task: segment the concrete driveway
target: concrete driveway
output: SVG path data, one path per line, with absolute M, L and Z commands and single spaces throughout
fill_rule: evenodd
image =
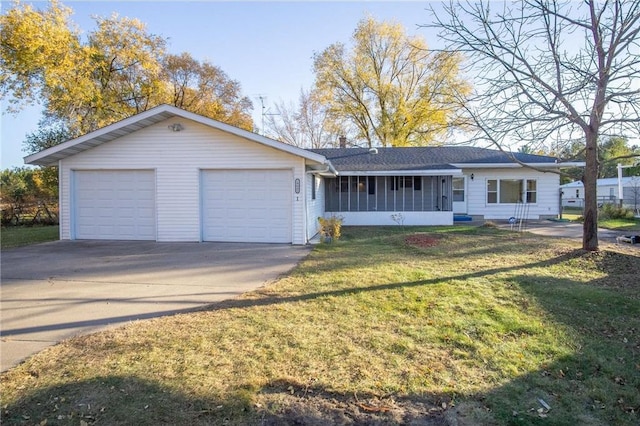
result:
M 119 241 L 58 241 L 2 251 L 1 259 L 0 310 L 0 348 L 1 370 L 5 371 L 41 349 L 67 338 L 140 319 L 150 318 L 190 311 L 211 303 L 231 298 L 260 287 L 291 269 L 310 252 L 310 247 L 266 244 L 206 243 L 167 243 Z
M 583 225 L 580 223 L 543 220 L 538 221 L 528 221 L 524 226 L 525 231 L 540 235 L 555 237 L 570 238 L 582 240 L 583 234 Z M 598 230 L 598 237 L 600 242 L 615 243 L 618 236 L 626 234 L 622 231 L 617 231 L 600 228 Z M 504 224 L 500 226 L 505 229 L 509 229 L 512 225 Z M 513 229 L 519 229 L 515 225 Z

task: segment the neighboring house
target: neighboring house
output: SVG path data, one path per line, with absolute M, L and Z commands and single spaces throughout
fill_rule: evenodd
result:
M 168 105 L 163 105 L 25 158 L 27 164 L 59 166 L 60 189 L 60 239 L 85 239 L 258 242 L 305 244 L 318 232 L 318 216 L 343 216 L 345 225 L 394 225 L 400 221 L 406 225 L 452 225 L 456 213 L 487 219 L 507 219 L 521 212 L 534 219 L 559 215 L 559 176 L 555 173 L 561 165 L 553 158 L 526 154 L 515 154 L 520 161 L 533 165 L 538 171 L 518 165 L 498 151 L 469 147 L 455 147 L 304 150 Z
M 623 188 L 623 198 L 625 206 L 635 210 L 640 209 L 640 176 L 634 176 L 632 177 L 622 177 L 621 181 Z M 561 185 L 562 197 L 562 205 L 566 207 L 584 207 L 584 186 L 582 181 L 575 181 L 567 184 Z M 597 180 L 597 196 L 599 204 L 612 203 L 619 203 L 619 182 L 617 177 L 615 178 L 606 178 Z

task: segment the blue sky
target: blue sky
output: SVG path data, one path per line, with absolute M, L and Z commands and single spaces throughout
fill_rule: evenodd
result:
M 427 1 L 371 1 L 349 2 L 327 1 L 187 1 L 131 1 L 125 2 L 103 1 L 61 1 L 74 10 L 73 21 L 86 33 L 95 27 L 92 15 L 109 16 L 113 13 L 138 19 L 147 24 L 148 31 L 169 39 L 168 49 L 173 53 L 189 52 L 195 58 L 209 61 L 220 67 L 232 78 L 240 82 L 243 93 L 251 98 L 254 104 L 253 118 L 256 124 L 260 126 L 261 108 L 259 96 L 265 97 L 265 107 L 280 101 L 296 101 L 301 88 L 309 89 L 313 83 L 312 56 L 334 42 L 348 42 L 359 20 L 369 15 L 379 20 L 394 20 L 404 25 L 408 33 L 422 35 L 433 48 L 438 46 L 434 30 L 417 27 L 431 22 Z M 23 165 L 22 141 L 25 135 L 36 130 L 39 117 L 39 107 L 29 108 L 17 115 L 7 115 L 2 105 L 0 169 Z M 10 1 L 1 0 L 3 11 L 12 5 Z M 30 2 L 40 7 L 46 7 L 47 2 Z

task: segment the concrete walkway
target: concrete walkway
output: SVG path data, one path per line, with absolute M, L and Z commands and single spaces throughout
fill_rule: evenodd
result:
M 231 298 L 260 287 L 290 270 L 309 253 L 311 247 L 267 244 L 120 242 L 108 241 L 58 241 L 13 249 L 3 250 L 1 259 L 0 310 L 0 362 L 2 372 L 29 356 L 64 339 L 137 320 L 191 311 L 212 303 Z

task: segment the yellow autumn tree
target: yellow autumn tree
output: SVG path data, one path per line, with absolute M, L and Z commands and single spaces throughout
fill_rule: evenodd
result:
M 429 50 L 423 38 L 408 36 L 400 24 L 367 18 L 360 21 L 352 37 L 352 47 L 339 43 L 333 44 L 314 56 L 315 86 L 314 90 L 319 99 L 327 105 L 334 118 L 348 121 L 356 131 L 355 138 L 366 141 L 369 146 L 418 146 L 441 142 L 437 138 L 456 125 L 462 98 L 471 91 L 469 84 L 461 78 L 459 70 L 462 58 L 459 54 L 451 52 L 434 52 Z
M 92 131 L 163 103 L 169 103 L 212 118 L 248 129 L 252 128 L 251 112 L 252 104 L 248 98 L 241 95 L 240 84 L 230 78 L 220 69 L 208 63 L 200 63 L 187 54 L 171 55 L 166 52 L 166 38 L 148 33 L 144 23 L 137 19 L 115 15 L 96 18 L 96 28 L 87 32 L 84 41 L 70 18 L 73 11 L 54 0 L 45 8 L 38 9 L 26 3 L 14 2 L 13 7 L 0 16 L 0 96 L 10 104 L 9 112 L 15 112 L 25 105 L 37 102 L 45 108 L 41 131 L 52 126 L 54 136 L 58 127 L 75 136 Z M 46 147 L 52 139 L 46 131 L 36 133 L 40 139 L 27 141 L 29 150 Z M 174 96 L 178 85 L 182 95 L 179 99 Z M 181 80 L 181 75 L 188 75 L 187 80 Z

